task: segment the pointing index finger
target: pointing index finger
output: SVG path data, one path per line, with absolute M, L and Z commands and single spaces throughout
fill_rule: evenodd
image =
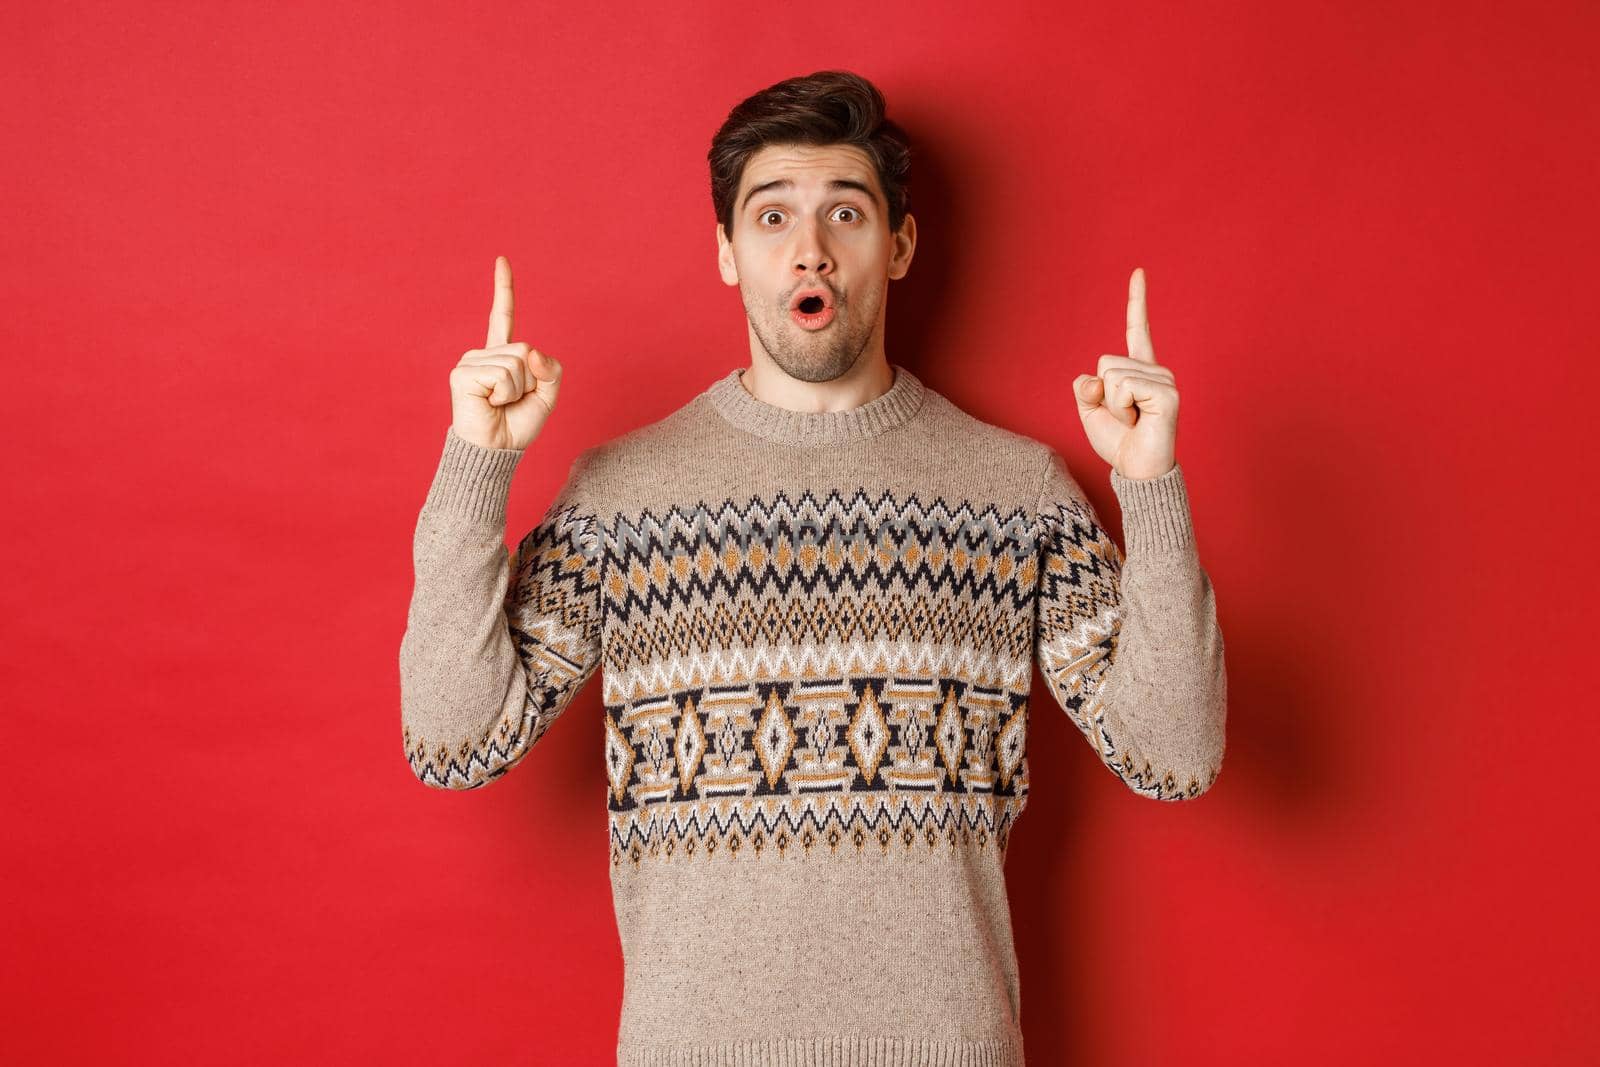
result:
M 513 297 L 511 272 L 508 259 L 504 256 L 497 256 L 495 263 L 495 284 L 493 301 L 489 321 L 486 348 L 508 343 L 513 328 Z
M 1142 267 L 1134 270 L 1130 280 L 1126 324 L 1126 339 L 1130 358 L 1151 362 L 1155 362 L 1146 304 L 1146 284 L 1145 273 Z

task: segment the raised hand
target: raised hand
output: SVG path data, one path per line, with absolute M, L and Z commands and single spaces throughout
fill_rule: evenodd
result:
M 1126 324 L 1127 356 L 1110 354 L 1100 356 L 1096 375 L 1081 375 L 1073 381 L 1078 409 L 1086 434 L 1095 452 L 1125 478 L 1140 479 L 1159 477 L 1175 467 L 1175 445 L 1179 399 L 1172 372 L 1155 361 L 1146 307 L 1144 270 L 1136 267 L 1130 279 Z
M 562 375 L 561 363 L 522 342 L 509 342 L 513 326 L 513 295 L 510 262 L 502 255 L 495 262 L 495 287 L 485 348 L 467 351 L 450 374 L 453 428 L 458 436 L 480 447 L 523 450 L 531 444 L 554 409 Z

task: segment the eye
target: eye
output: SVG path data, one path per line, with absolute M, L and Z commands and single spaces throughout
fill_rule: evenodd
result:
M 856 208 L 849 206 L 842 206 L 837 211 L 848 212 L 853 217 L 844 221 L 858 221 L 862 215 Z
M 764 225 L 768 217 L 775 215 L 781 216 L 782 213 L 774 209 L 770 209 L 763 212 L 760 217 Z

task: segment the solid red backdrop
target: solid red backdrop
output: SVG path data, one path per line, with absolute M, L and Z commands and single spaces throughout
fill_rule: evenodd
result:
M 974 414 L 1057 445 L 1118 531 L 1116 501 L 1072 409 L 1071 380 L 1121 347 L 1128 272 L 1146 267 L 1154 345 L 1184 397 L 1178 445 L 1228 647 L 1229 753 L 1216 788 L 1196 804 L 1157 805 L 1122 788 L 1052 704 L 1036 705 L 1029 746 L 1035 786 L 1009 859 L 1030 1063 L 1497 1062 L 1600 1056 L 1592 1015 L 1595 706 L 1594 282 L 1597 17 L 1589 4 L 1159 4 L 638 8 L 525 5 L 31 5 L 10 12 L 0 74 L 5 122 L 6 447 L 4 1025 L 5 1063 L 605 1062 L 613 1055 L 622 976 L 608 889 L 598 684 L 592 684 L 512 776 L 475 794 L 435 793 L 414 781 L 401 753 L 396 656 L 411 587 L 410 533 L 448 424 L 447 370 L 484 336 L 495 255 L 516 269 L 519 335 L 567 364 L 561 408 L 517 476 L 508 540 L 536 521 L 576 450 L 666 413 L 747 358 L 742 307 L 718 277 L 704 152 L 728 107 L 781 77 L 841 66 L 876 80 L 918 145 L 911 192 L 921 240 L 910 276 L 891 290 L 888 353 Z

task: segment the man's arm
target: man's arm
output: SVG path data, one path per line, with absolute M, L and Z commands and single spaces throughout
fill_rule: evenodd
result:
M 490 784 L 517 764 L 570 702 L 600 663 L 600 558 L 580 548 L 594 546 L 594 519 L 583 500 L 583 472 L 592 450 L 581 452 L 543 518 L 520 542 L 513 560 L 504 543 L 507 499 L 512 476 L 525 450 L 480 447 L 458 436 L 452 427 L 416 526 L 414 544 L 415 585 L 399 655 L 403 738 L 407 761 L 419 780 L 433 788 L 462 790 Z
M 1220 770 L 1225 744 L 1226 680 L 1223 646 L 1210 579 L 1199 563 L 1183 474 L 1177 465 L 1160 477 L 1128 480 L 1112 469 L 1111 482 L 1122 507 L 1128 551 L 1126 557 L 1103 528 L 1093 508 L 1058 454 L 1051 450 L 1036 510 L 1040 573 L 1035 652 L 1049 690 L 1109 768 L 1135 793 L 1162 800 L 1193 799 L 1208 790 Z

